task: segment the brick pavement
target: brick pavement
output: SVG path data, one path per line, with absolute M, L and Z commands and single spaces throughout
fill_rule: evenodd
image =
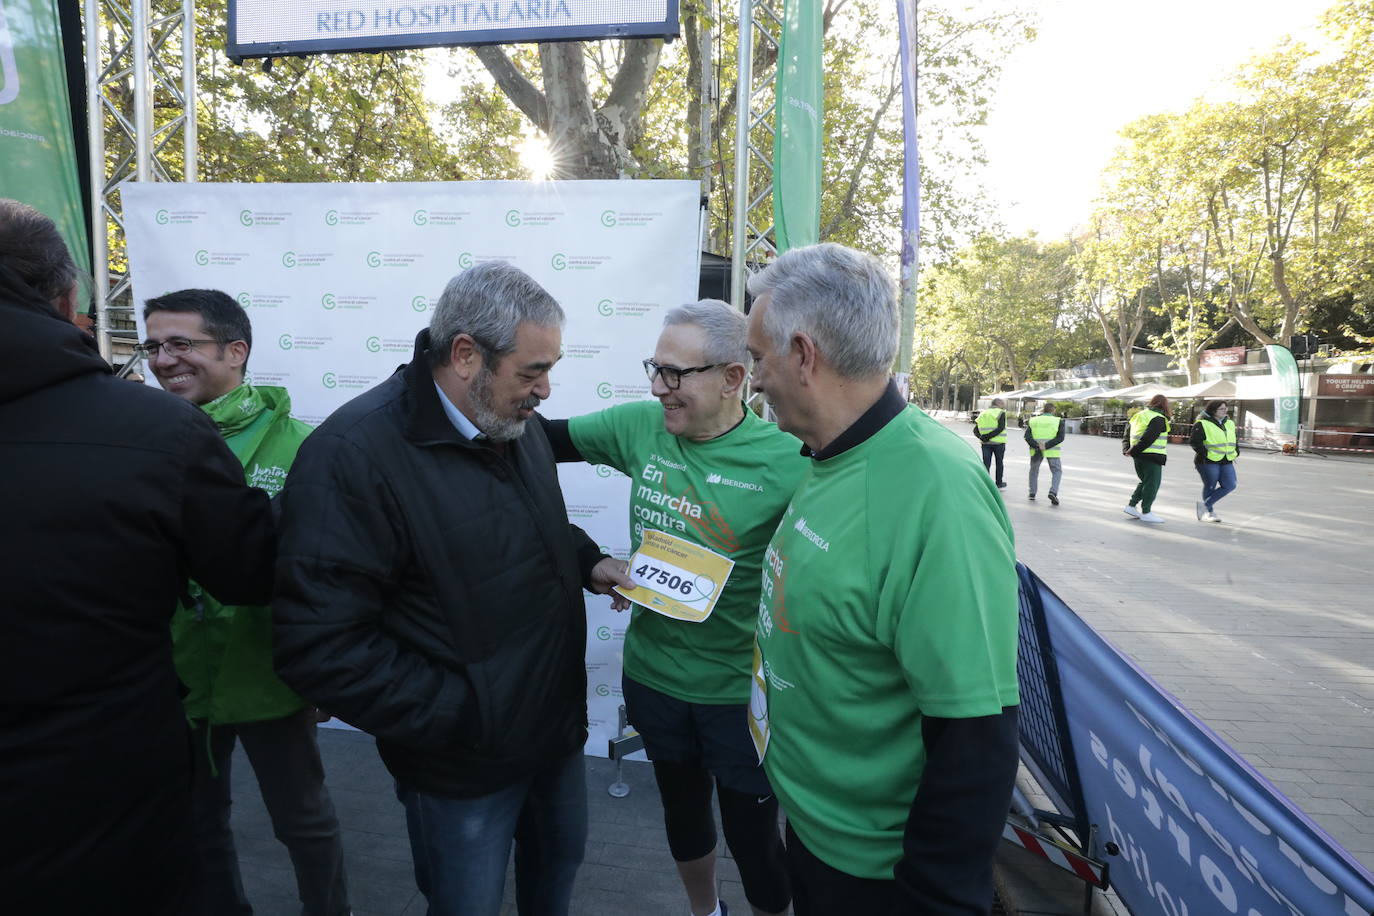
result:
M 1017 537 L 1018 556 L 1091 625 L 1176 696 L 1367 867 L 1374 868 L 1374 590 L 1371 586 L 1374 460 L 1280 455 L 1244 449 L 1237 464 L 1239 489 L 1216 505 L 1223 523 L 1197 522 L 1193 509 L 1201 487 L 1187 444 L 1172 445 L 1155 511 L 1167 522 L 1150 527 L 1121 513 L 1136 482 L 1130 460 L 1120 455 L 1119 440 L 1075 434 L 1066 438 L 1060 507 L 1047 503 L 1048 470 L 1042 466 L 1038 500 L 1027 500 L 1028 449 L 1015 428 L 1008 441 L 1005 497 Z M 945 423 L 975 448 L 968 422 Z

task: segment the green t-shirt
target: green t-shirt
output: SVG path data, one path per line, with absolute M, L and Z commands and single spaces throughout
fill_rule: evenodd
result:
M 812 462 L 768 548 L 758 624 L 770 735 L 765 770 L 797 834 L 812 852 L 832 867 L 865 879 L 891 879 L 902 850 L 903 832 L 925 763 L 921 715 L 954 718 L 990 716 L 1019 701 L 1016 668 L 1018 604 L 1013 536 L 999 493 L 973 453 L 955 435 L 917 409 L 908 407 L 869 439 L 831 459 Z M 754 697 L 754 714 L 762 712 L 762 697 Z
M 660 404 L 638 401 L 569 420 L 572 442 L 587 461 L 611 466 L 630 477 L 631 550 L 638 549 L 645 527 L 682 537 L 732 559 L 736 563 L 712 615 L 700 624 L 675 620 L 635 605 L 626 637 L 623 667 L 632 679 L 683 701 L 707 704 L 747 703 L 764 548 L 808 463 L 800 454 L 801 442 L 746 409 L 743 421 L 730 432 L 704 443 L 674 436 L 664 429 Z

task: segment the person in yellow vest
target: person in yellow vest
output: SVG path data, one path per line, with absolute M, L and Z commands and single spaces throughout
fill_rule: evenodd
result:
M 1222 399 L 1209 402 L 1193 427 L 1190 442 L 1196 454 L 1195 465 L 1203 482 L 1202 497 L 1196 503 L 1196 518 L 1220 523 L 1220 518 L 1214 511 L 1215 503 L 1236 489 L 1237 483 L 1234 463 L 1238 456 L 1236 425 L 1228 416 L 1228 405 Z
M 981 442 L 982 460 L 985 468 L 990 470 L 994 458 L 996 463 L 995 481 L 998 488 L 1005 488 L 1004 471 L 1005 444 L 1007 440 L 1005 402 L 1001 399 L 994 399 L 991 406 L 978 414 L 975 423 L 975 435 Z
M 1157 394 L 1150 399 L 1148 406 L 1131 417 L 1122 446 L 1123 453 L 1133 459 L 1135 471 L 1139 482 L 1123 512 L 1127 515 L 1151 524 L 1161 523 L 1165 520 L 1151 511 L 1161 482 L 1163 468 L 1167 460 L 1167 443 L 1170 424 L 1168 417 L 1169 403 L 1165 395 Z
M 1041 414 L 1031 418 L 1026 427 L 1024 438 L 1030 448 L 1029 499 L 1035 500 L 1038 487 L 1038 477 L 1042 461 L 1048 461 L 1051 477 L 1048 497 L 1052 505 L 1059 506 L 1058 493 L 1062 475 L 1060 446 L 1064 438 L 1064 421 L 1055 412 L 1054 403 L 1046 402 Z

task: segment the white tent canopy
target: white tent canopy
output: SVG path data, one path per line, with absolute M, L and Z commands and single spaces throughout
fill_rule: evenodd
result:
M 1173 395 L 1175 389 L 1158 383 L 1151 382 L 1122 388 L 1104 391 L 1099 397 L 1106 398 L 1118 398 L 1126 400 L 1145 400 L 1157 394 Z
M 1195 384 L 1175 389 L 1168 393 L 1170 397 L 1182 399 L 1193 398 L 1233 398 L 1236 394 L 1236 384 L 1232 381 L 1224 379 L 1212 379 Z
M 1060 399 L 1072 401 L 1080 401 L 1098 398 L 1105 397 L 1106 389 L 1101 386 L 1094 386 L 1089 388 L 1073 390 L 1065 395 Z
M 1041 400 L 1052 400 L 1061 399 L 1064 395 L 1072 393 L 1073 389 L 1048 388 L 1035 391 L 1028 392 L 1023 395 L 1024 399 Z

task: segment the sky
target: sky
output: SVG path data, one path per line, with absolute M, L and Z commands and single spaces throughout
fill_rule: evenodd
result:
M 1024 0 L 1040 17 L 1038 38 L 1008 58 L 984 136 L 989 164 L 983 179 L 1000 218 L 1012 234 L 1036 231 L 1042 239 L 1061 239 L 1090 216 L 1100 175 L 1117 143 L 1116 130 L 1138 117 L 1153 113 L 1186 109 L 1198 96 L 1217 94 L 1230 74 L 1253 55 L 1272 49 L 1285 35 L 1318 41 L 1317 19 L 1333 0 Z

